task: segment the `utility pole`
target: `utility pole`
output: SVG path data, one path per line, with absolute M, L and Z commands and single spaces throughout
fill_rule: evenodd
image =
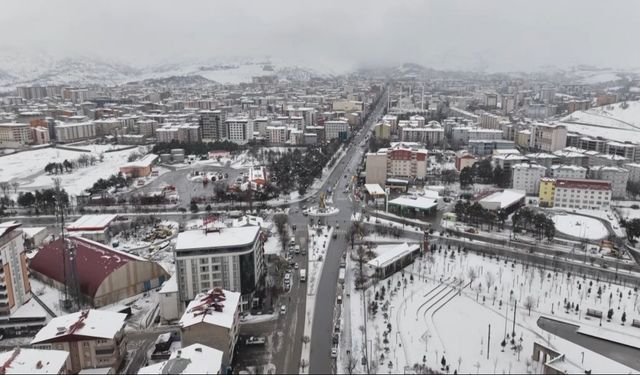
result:
M 491 330 L 491 326 L 489 323 L 488 328 L 488 332 L 487 349 L 487 359 L 489 359 L 490 353 L 490 340 Z
M 513 326 L 512 333 L 515 334 L 516 317 L 517 301 L 518 300 L 514 300 L 514 309 Z

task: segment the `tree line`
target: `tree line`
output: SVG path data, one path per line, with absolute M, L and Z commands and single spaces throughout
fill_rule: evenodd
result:
M 511 182 L 511 175 L 510 171 L 506 170 L 499 166 L 493 167 L 489 159 L 485 159 L 473 164 L 471 167 L 464 167 L 460 173 L 460 184 L 463 189 L 476 183 L 494 184 L 502 188 L 506 188 L 510 186 Z
M 40 212 L 49 213 L 54 213 L 58 200 L 57 193 L 55 188 L 47 188 L 49 189 L 36 190 L 34 193 L 30 192 L 22 192 L 18 195 L 17 202 L 19 206 L 27 208 L 28 207 L 34 207 L 36 211 L 36 214 Z M 69 194 L 63 189 L 61 189 L 59 195 L 63 207 L 69 206 Z
M 536 213 L 530 208 L 526 207 L 522 207 L 515 212 L 512 217 L 513 228 L 513 232 L 517 233 L 521 230 L 525 230 L 528 232 L 533 234 L 535 238 L 539 239 L 546 238 L 551 242 L 555 236 L 556 229 L 553 220 L 545 215 L 544 213 Z
M 173 140 L 169 143 L 158 143 L 153 146 L 152 153 L 157 154 L 171 153 L 171 149 L 181 148 L 179 149 L 184 149 L 186 155 L 204 155 L 211 151 L 216 151 L 220 150 L 225 151 L 231 151 L 231 152 L 240 150 L 243 147 L 231 141 L 202 142 L 186 143 L 181 143 Z

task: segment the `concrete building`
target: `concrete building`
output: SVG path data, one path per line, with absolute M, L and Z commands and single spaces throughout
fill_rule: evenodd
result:
M 194 230 L 182 232 L 178 236 L 175 251 L 175 258 L 180 300 L 184 303 L 192 300 L 198 293 L 217 287 L 241 293 L 241 309 L 245 311 L 251 308 L 254 294 L 262 284 L 265 271 L 263 241 L 259 227 L 253 226 L 230 228 L 218 226 L 214 228 L 209 227 L 205 230 Z
M 226 123 L 226 113 L 220 110 L 206 111 L 200 111 L 200 123 L 202 134 L 202 139 L 206 141 L 213 141 L 225 139 L 228 137 Z
M 56 140 L 61 143 L 66 143 L 89 139 L 96 138 L 97 136 L 95 123 L 91 122 L 81 122 L 79 123 L 62 123 L 55 125 Z
M 402 142 L 416 142 L 424 144 L 428 146 L 441 144 L 444 138 L 444 130 L 440 124 L 436 121 L 432 121 L 425 125 L 421 126 L 419 121 L 403 121 L 399 121 L 398 125 L 400 133 L 400 138 Z
M 227 140 L 239 144 L 245 144 L 253 139 L 253 122 L 247 118 L 230 118 L 225 120 L 226 129 L 227 135 Z
M 531 140 L 531 131 L 527 129 L 523 129 L 525 130 L 521 130 L 516 133 L 515 142 L 517 146 L 524 148 L 529 148 L 530 146 Z
M 626 197 L 626 189 L 630 174 L 629 170 L 623 168 L 607 166 L 594 166 L 589 169 L 588 177 L 595 180 L 603 180 L 611 182 L 612 194 L 612 199 L 622 199 Z
M 454 127 L 452 130 L 452 142 L 457 145 L 467 145 L 470 140 L 498 140 L 502 139 L 503 134 L 503 130 L 493 129 L 488 129 L 469 127 Z
M 525 155 L 530 162 L 538 164 L 547 168 L 547 173 L 549 173 L 552 166 L 559 161 L 559 158 L 555 155 L 549 153 L 539 152 L 537 153 L 530 153 Z
M 557 179 L 555 182 L 554 207 L 558 207 L 572 209 L 590 209 L 597 210 L 608 209 L 610 205 L 612 189 L 609 181 L 594 180 L 566 179 Z
M 381 122 L 383 123 L 379 123 L 374 126 L 374 134 L 377 139 L 383 139 L 387 140 L 390 139 L 391 135 L 391 126 L 389 123 Z
M 479 159 L 466 151 L 463 150 L 456 153 L 455 162 L 455 166 L 457 171 L 459 172 L 466 167 L 472 167 L 478 160 Z
M 640 145 L 634 143 L 628 142 L 623 143 L 610 141 L 605 144 L 605 148 L 604 153 L 617 155 L 625 158 L 633 162 L 637 162 L 640 161 Z
M 80 293 L 79 297 L 84 303 L 96 307 L 105 306 L 159 287 L 168 279 L 169 275 L 160 264 L 135 255 L 119 251 L 103 244 L 80 237 L 67 236 L 64 241 L 60 238 L 44 246 L 30 261 L 30 268 L 32 276 L 59 289 L 63 289 L 65 284 L 71 284 L 75 278 Z M 63 257 L 63 247 L 73 250 L 76 255 L 73 263 L 70 257 Z M 65 266 L 60 266 L 64 258 Z
M 47 127 L 43 127 L 39 126 L 37 127 L 31 127 L 32 137 L 32 143 L 38 145 L 42 145 L 50 143 L 50 135 L 49 131 Z
M 390 115 L 388 114 L 382 117 L 382 121 L 387 123 L 390 124 L 391 128 L 391 133 L 394 134 L 397 132 L 398 124 L 398 117 L 395 115 Z
M 15 349 L 0 353 L 0 362 L 2 365 L 0 372 L 6 375 L 21 374 L 32 374 L 36 375 L 43 374 L 65 374 L 69 373 L 66 364 L 69 358 L 69 352 L 61 350 L 53 350 L 33 349 L 17 347 Z
M 481 157 L 493 154 L 495 150 L 511 150 L 515 149 L 514 142 L 506 140 L 469 140 L 469 151 L 473 154 Z
M 284 126 L 266 126 L 266 137 L 267 142 L 274 144 L 281 144 L 286 143 L 288 139 L 287 134 L 288 136 L 288 128 Z
M 337 139 L 341 141 L 345 141 L 349 138 L 350 134 L 350 129 L 349 125 L 347 121 L 339 120 L 332 121 L 325 121 L 324 125 L 325 131 L 325 141 L 329 142 L 334 139 Z
M 156 137 L 158 143 L 170 143 L 173 141 L 178 142 L 179 138 L 178 133 L 179 132 L 178 128 L 168 125 L 166 125 L 156 129 L 155 133 Z
M 523 155 L 514 153 L 510 153 L 506 154 L 501 154 L 493 156 L 492 159 L 494 166 L 499 166 L 505 171 L 511 171 L 512 166 L 518 164 L 528 161 L 527 157 Z
M 21 147 L 32 143 L 32 131 L 28 123 L 0 123 L 0 148 L 8 148 Z
M 563 149 L 566 145 L 567 129 L 564 125 L 553 125 L 540 123 L 532 124 L 530 129 L 531 133 L 530 140 L 530 149 L 539 150 L 548 152 L 552 152 Z
M 201 142 L 202 138 L 201 135 L 200 126 L 196 124 L 182 124 L 178 126 L 177 138 L 178 142 L 183 143 L 194 143 Z
M 552 178 L 545 178 L 540 179 L 539 193 L 538 198 L 539 196 L 539 207 L 553 207 L 554 203 L 555 191 L 555 184 L 556 180 Z
M 392 178 L 415 179 L 422 179 L 426 177 L 427 167 L 427 150 L 414 147 L 409 147 L 401 143 L 395 143 L 389 148 L 380 149 L 377 153 L 368 153 L 366 163 L 366 184 L 379 184 L 384 187 L 387 179 Z
M 197 344 L 193 344 L 182 348 L 172 352 L 168 360 L 158 363 L 152 364 L 142 368 L 138 371 L 138 375 L 171 374 L 179 375 L 202 374 L 221 374 L 226 373 L 223 367 L 223 352 L 205 345 Z
M 165 281 L 158 293 L 159 299 L 159 314 L 161 322 L 166 324 L 178 320 L 182 311 L 182 307 L 178 293 L 177 277 L 174 274 L 169 280 Z
M 24 242 L 24 235 L 20 223 L 13 221 L 0 223 L 0 320 L 6 318 L 31 298 L 31 287 L 28 276 L 28 272 Z
M 541 178 L 545 177 L 546 171 L 546 167 L 536 164 L 522 163 L 512 166 L 512 185 L 514 190 L 525 191 L 527 195 L 538 195 L 539 191 L 540 181 Z
M 72 223 L 68 224 L 65 230 L 73 235 L 79 236 L 98 242 L 106 244 L 110 242 L 112 231 L 112 227 L 116 222 L 117 214 L 89 214 L 82 216 Z
M 187 346 L 199 344 L 222 351 L 222 364 L 225 368 L 231 364 L 234 356 L 234 350 L 238 337 L 240 293 L 228 291 L 221 288 L 214 288 L 202 293 L 198 294 L 189 304 L 179 322 L 181 333 L 182 345 Z
M 126 314 L 91 309 L 53 318 L 47 325 L 40 330 L 31 342 L 32 347 L 39 349 L 46 349 L 61 350 L 69 353 L 66 362 L 66 367 L 71 374 L 76 374 L 85 369 L 106 369 L 111 368 L 113 372 L 118 370 L 126 354 L 126 347 L 124 339 L 124 329 Z
M 158 158 L 158 155 L 152 154 L 147 154 L 142 158 L 138 160 L 125 164 L 120 167 L 120 172 L 126 175 L 131 176 L 135 178 L 148 176 L 151 174 L 153 165 L 154 165 Z
M 486 112 L 484 112 L 480 114 L 479 119 L 479 125 L 481 128 L 488 129 L 500 129 L 500 117 L 496 115 Z
M 556 178 L 567 179 L 586 179 L 587 175 L 587 169 L 581 166 L 573 165 L 553 165 L 551 169 L 550 177 Z

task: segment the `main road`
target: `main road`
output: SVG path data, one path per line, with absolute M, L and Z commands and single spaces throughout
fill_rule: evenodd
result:
M 327 217 L 326 224 L 334 226 L 339 223 L 338 235 L 336 239 L 331 240 L 325 259 L 322 273 L 316 296 L 314 316 L 311 339 L 309 373 L 325 374 L 337 372 L 330 354 L 334 324 L 334 312 L 340 259 L 347 246 L 346 236 L 344 234 L 349 229 L 352 211 L 355 207 L 344 190 L 348 180 L 356 171 L 367 145 L 365 138 L 382 114 L 386 101 L 381 99 L 368 118 L 362 129 L 353 139 L 345 155 L 323 186 L 324 191 L 330 186 L 333 190 L 333 205 L 340 210 L 337 214 Z M 385 90 L 380 98 L 384 98 L 386 94 Z

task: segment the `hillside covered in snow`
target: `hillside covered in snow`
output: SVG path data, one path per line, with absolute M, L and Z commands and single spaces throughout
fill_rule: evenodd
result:
M 617 103 L 600 107 L 596 107 L 585 111 L 577 111 L 565 117 L 561 120 L 568 128 L 568 130 L 578 132 L 582 134 L 596 137 L 601 136 L 621 142 L 629 141 L 640 142 L 640 101 L 630 101 Z

